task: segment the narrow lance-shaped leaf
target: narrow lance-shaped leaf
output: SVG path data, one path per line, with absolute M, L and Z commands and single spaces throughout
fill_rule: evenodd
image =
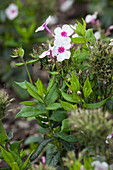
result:
M 17 114 L 15 118 L 22 117 L 34 117 L 39 115 L 42 114 L 46 113 L 46 111 L 39 110 L 35 107 L 29 106 L 25 106 L 25 108 L 24 106 L 18 114 Z
M 46 101 L 47 106 L 53 103 L 57 100 L 59 96 L 59 91 L 58 86 L 59 85 L 55 84 L 54 85 L 50 90 L 48 94 L 47 94 L 45 98 L 45 103 Z
M 42 103 L 43 103 L 43 100 L 41 96 L 40 97 L 40 93 L 39 95 L 38 92 L 37 88 L 33 85 L 26 81 L 25 83 L 29 94 L 34 98 Z
M 10 154 L 12 153 L 7 152 L 5 149 L 0 146 L 1 151 L 4 159 L 9 166 L 12 167 L 12 165 L 15 161 L 12 155 Z
M 84 84 L 83 89 L 84 97 L 86 98 L 90 97 L 89 96 L 92 92 L 92 90 L 90 82 L 88 78 L 87 79 Z
M 41 143 L 38 148 L 36 152 L 32 157 L 31 159 L 32 161 L 37 158 L 47 144 L 53 140 L 53 138 L 49 139 L 48 139 Z

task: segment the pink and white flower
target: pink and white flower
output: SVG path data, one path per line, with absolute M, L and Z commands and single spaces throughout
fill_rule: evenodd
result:
M 52 56 L 56 56 L 58 61 L 62 61 L 66 59 L 69 59 L 71 55 L 71 52 L 69 50 L 71 46 L 71 44 L 69 43 L 64 42 L 66 41 L 62 41 L 59 39 L 57 39 L 54 44 L 56 45 L 54 46 L 52 52 Z
M 108 164 L 106 162 L 102 162 L 102 163 L 98 161 L 94 161 L 94 163 L 93 161 L 91 165 L 96 168 L 93 169 L 95 170 L 108 170 Z
M 66 38 L 72 35 L 74 31 L 73 30 L 68 24 L 64 24 L 61 29 L 60 27 L 55 28 L 54 32 L 55 34 L 55 39 L 64 38 Z
M 5 13 L 8 19 L 11 20 L 15 19 L 18 15 L 18 6 L 16 6 L 16 5 L 12 3 L 13 4 L 11 4 L 5 9 Z
M 52 20 L 52 16 L 49 16 L 44 23 L 45 24 L 43 24 L 34 31 L 36 32 L 43 31 L 45 28 L 51 35 L 52 33 L 48 27 L 47 26 L 51 21 Z
M 39 57 L 39 58 L 43 58 L 47 56 L 48 55 L 51 59 L 52 57 L 52 53 L 53 47 L 51 47 L 50 43 L 49 45 L 49 50 L 43 52 Z
M 96 12 L 92 15 L 88 14 L 85 18 L 86 23 L 94 23 L 97 17 L 98 13 L 99 12 Z

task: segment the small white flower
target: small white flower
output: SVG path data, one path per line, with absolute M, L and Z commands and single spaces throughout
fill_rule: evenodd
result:
M 94 33 L 94 35 L 97 41 L 98 40 L 102 37 L 101 36 L 100 31 L 99 33 L 98 31 Z
M 96 12 L 92 15 L 88 14 L 85 18 L 86 23 L 89 23 L 97 18 L 98 12 Z
M 72 35 L 74 31 L 73 30 L 69 25 L 65 24 L 64 24 L 61 29 L 60 27 L 55 28 L 54 32 L 55 34 L 55 39 L 64 38 L 66 38 Z
M 96 168 L 93 169 L 95 170 L 108 170 L 108 164 L 106 162 L 102 162 L 102 163 L 98 161 L 94 161 L 94 163 L 93 161 L 91 165 Z
M 65 1 L 61 4 L 60 9 L 61 12 L 65 12 L 69 10 L 74 2 L 74 0 L 67 0 Z
M 108 145 L 109 142 L 107 141 L 113 137 L 113 133 L 107 136 L 106 144 L 107 143 Z
M 43 31 L 45 28 L 51 35 L 52 33 L 47 26 L 51 21 L 52 20 L 52 16 L 49 16 L 44 23 L 45 24 L 43 24 L 34 31 L 36 32 Z
M 51 20 L 49 21 L 48 25 L 53 25 L 57 23 L 58 22 L 58 18 L 55 14 L 55 16 L 51 16 Z
M 113 39 L 111 39 L 109 45 L 113 45 Z
M 18 7 L 14 4 L 13 3 L 11 4 L 5 9 L 5 13 L 8 19 L 11 20 L 12 20 L 18 16 Z
M 71 44 L 66 42 L 67 41 L 62 41 L 59 39 L 57 39 L 54 43 L 55 45 L 52 51 L 52 56 L 56 56 L 58 61 L 62 61 L 66 59 L 69 59 L 71 54 L 71 52 L 69 50 L 71 46 Z

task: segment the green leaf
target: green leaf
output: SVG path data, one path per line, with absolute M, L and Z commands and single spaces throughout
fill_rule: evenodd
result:
M 50 166 L 56 166 L 59 160 L 61 153 L 60 151 L 57 151 L 56 147 L 54 145 L 50 144 L 49 145 L 47 148 L 46 157 L 46 164 L 48 164 Z
M 43 99 L 43 85 L 41 80 L 39 78 L 36 83 L 37 89 L 38 89 L 38 93 Z
M 61 141 L 63 145 L 66 150 L 66 151 L 70 151 L 75 150 L 75 147 L 73 143 L 70 143 L 66 141 L 62 140 Z
M 97 109 L 103 106 L 109 98 L 106 99 L 102 101 L 97 103 L 85 104 L 84 107 L 88 109 Z
M 92 90 L 90 82 L 88 78 L 87 79 L 84 84 L 83 89 L 84 97 L 86 98 L 90 97 L 89 96 L 92 92 Z
M 38 104 L 38 102 L 34 101 L 25 101 L 18 104 L 21 104 L 30 106 Z
M 20 148 L 20 144 L 22 143 L 22 139 L 21 141 L 17 141 L 10 144 L 10 150 L 15 152 L 19 154 Z
M 33 64 L 38 62 L 40 60 L 38 59 L 34 60 L 31 60 L 25 63 L 28 64 Z
M 7 152 L 5 149 L 0 146 L 1 151 L 5 161 L 8 165 L 12 168 L 13 165 L 12 165 L 15 161 L 12 155 L 10 154 L 12 153 Z
M 27 89 L 25 82 L 16 82 L 14 83 L 23 89 Z
M 47 95 L 55 83 L 55 74 L 51 80 L 50 80 L 47 90 Z
M 69 119 L 65 119 L 62 121 L 61 132 L 65 131 L 69 131 Z
M 70 102 L 77 103 L 81 102 L 80 101 L 79 96 L 75 96 L 77 97 L 75 98 L 74 99 L 72 94 L 68 94 L 64 92 L 61 90 L 61 93 L 64 99 Z
M 88 29 L 86 32 L 86 36 L 87 40 L 91 43 L 92 46 L 96 41 L 96 39 L 93 33 L 93 29 Z
M 43 133 L 42 134 L 46 133 L 50 131 L 50 128 L 45 128 L 41 127 L 38 129 L 39 133 Z
M 14 152 L 16 151 L 11 151 L 10 149 L 10 152 L 15 161 L 12 165 L 15 163 L 16 165 L 17 163 L 18 168 L 22 168 L 21 167 L 23 164 L 21 159 L 19 153 Z
M 80 84 L 78 79 L 73 70 L 72 75 L 71 88 L 73 92 L 75 92 L 77 95 L 77 91 L 80 91 Z
M 16 63 L 13 65 L 20 66 L 24 65 L 24 63 Z
M 82 53 L 78 55 L 78 62 L 82 62 L 86 60 L 87 58 L 88 60 L 88 54 L 89 56 L 88 52 L 84 52 L 86 53 Z
M 25 169 L 29 163 L 29 160 L 34 151 L 35 150 L 33 150 L 28 157 L 27 160 L 26 160 L 21 168 L 21 170 L 25 170 Z
M 6 139 L 7 141 L 7 135 L 2 123 L 1 118 L 0 121 L 0 145 L 4 146 L 5 144 Z
M 79 37 L 81 36 L 73 38 L 72 37 L 72 42 L 77 43 L 85 43 L 87 39 L 83 37 Z
M 37 150 L 33 156 L 32 155 L 31 161 L 32 161 L 37 158 L 47 144 L 53 140 L 53 138 L 49 139 L 48 139 L 42 142 L 39 146 Z
M 61 108 L 63 107 L 59 104 L 61 103 L 53 103 L 49 105 L 47 105 L 49 106 L 45 108 L 48 110 L 56 110 Z
M 50 120 L 52 120 L 58 122 L 62 121 L 67 118 L 67 112 L 65 111 L 58 110 L 56 111 L 50 116 Z
M 28 145 L 32 143 L 39 143 L 43 141 L 42 137 L 40 136 L 30 136 L 25 140 L 24 145 Z
M 54 76 L 54 75 L 58 75 L 60 73 L 58 72 L 52 72 L 48 71 L 48 73 L 49 73 Z
M 52 88 L 51 88 L 49 92 L 46 96 L 45 101 L 47 105 L 48 106 L 53 103 L 57 100 L 59 96 L 59 92 L 58 85 L 56 84 L 54 84 Z
M 75 110 L 77 107 L 77 105 L 74 105 L 67 102 L 63 101 L 60 100 L 61 105 L 64 109 L 65 110 L 69 112 L 72 110 Z
M 42 103 L 43 103 L 42 95 L 41 97 L 40 94 L 38 92 L 37 88 L 33 85 L 26 81 L 25 83 L 29 94 L 34 98 Z
M 7 137 L 7 140 L 10 141 L 13 137 L 13 130 L 11 130 Z
M 56 131 L 55 136 L 60 138 L 68 142 L 76 142 L 75 136 L 71 135 L 67 135 L 67 134 L 63 132 L 59 133 L 61 132 L 57 132 Z
M 17 163 L 15 161 L 12 165 L 12 170 L 20 170 L 20 168 L 19 168 Z
M 36 107 L 26 106 L 25 107 L 24 106 L 18 114 L 17 114 L 15 118 L 22 117 L 34 117 L 39 115 L 42 114 L 46 113 L 46 111 L 38 110 Z

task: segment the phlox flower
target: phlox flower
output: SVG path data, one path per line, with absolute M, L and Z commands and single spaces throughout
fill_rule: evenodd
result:
M 108 142 L 109 144 L 108 139 L 110 139 L 113 137 L 113 133 L 107 136 L 106 144 L 107 143 L 108 145 Z
M 97 41 L 98 40 L 102 37 L 101 36 L 100 31 L 99 33 L 98 31 L 94 33 L 94 35 Z
M 47 26 L 52 20 L 52 16 L 49 16 L 43 24 L 34 31 L 36 32 L 43 31 L 45 28 L 51 35 L 52 33 L 48 27 Z
M 43 52 L 39 57 L 39 58 L 43 58 L 47 56 L 48 55 L 51 59 L 52 57 L 52 53 L 53 47 L 51 47 L 50 43 L 49 45 L 49 49 L 48 50 Z
M 71 46 L 71 44 L 66 42 L 67 41 L 62 41 L 59 39 L 57 39 L 54 43 L 55 47 L 54 45 L 52 52 L 52 56 L 56 56 L 58 61 L 62 61 L 66 59 L 69 59 L 71 55 L 71 52 L 69 50 Z
M 13 4 L 11 4 L 5 9 L 5 13 L 8 19 L 11 20 L 12 20 L 18 16 L 18 6 L 16 6 L 16 5 L 12 3 Z
M 55 34 L 55 39 L 64 38 L 66 38 L 72 35 L 74 31 L 73 30 L 68 24 L 64 24 L 61 29 L 60 27 L 55 28 L 54 32 Z
M 96 18 L 97 18 L 98 12 L 96 12 L 92 15 L 88 14 L 85 18 L 85 22 L 88 23 L 92 22 L 93 23 L 94 23 Z
M 111 39 L 109 45 L 111 45 L 112 47 L 113 43 L 113 39 Z
M 106 162 L 102 162 L 102 163 L 98 161 L 94 161 L 94 163 L 93 161 L 91 165 L 96 168 L 93 169 L 95 170 L 108 170 L 108 164 Z
M 69 10 L 74 2 L 74 0 L 67 0 L 65 1 L 61 4 L 60 9 L 61 12 L 65 12 Z

